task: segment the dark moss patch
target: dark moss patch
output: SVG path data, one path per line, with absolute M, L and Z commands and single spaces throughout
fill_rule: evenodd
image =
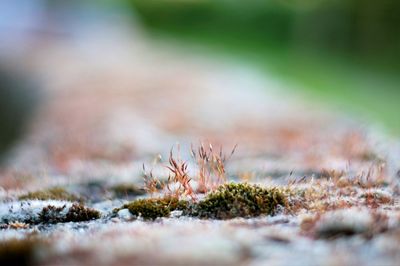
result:
M 56 200 L 75 201 L 82 201 L 82 199 L 75 195 L 71 193 L 70 193 L 63 188 L 57 187 L 53 187 L 55 188 L 51 188 L 44 190 L 33 192 L 28 193 L 19 197 L 19 200 Z
M 52 205 L 48 205 L 47 207 L 44 207 L 39 215 L 39 222 L 44 223 L 57 223 L 64 222 L 65 217 L 65 213 L 64 215 L 63 212 L 66 207 L 65 205 L 61 207 L 57 207 Z
M 237 184 L 233 183 L 220 186 L 216 191 L 209 194 L 193 208 L 191 215 L 201 218 L 224 219 L 229 219 L 237 217 L 243 217 L 248 218 L 263 215 L 272 215 L 276 212 L 277 206 L 286 206 L 286 199 L 283 192 L 276 188 L 263 188 L 259 186 L 242 183 Z
M 118 211 L 121 209 L 128 209 L 132 215 L 145 219 L 149 220 L 153 220 L 159 217 L 168 217 L 171 211 L 177 210 L 181 210 L 183 211 L 187 210 L 189 206 L 189 202 L 184 200 L 180 200 L 176 198 L 170 197 L 166 197 L 162 198 L 140 199 L 124 205 L 123 207 L 114 211 Z
M 35 264 L 35 260 L 34 256 L 35 250 L 40 244 L 38 240 L 27 238 L 29 239 L 12 239 L 0 242 L 0 265 L 19 265 L 23 266 Z
M 39 215 L 39 222 L 48 224 L 51 223 L 79 222 L 84 221 L 94 220 L 100 218 L 100 212 L 91 208 L 86 207 L 83 205 L 78 203 L 74 203 L 67 211 L 65 210 L 66 206 L 65 205 L 61 207 L 57 207 L 50 205 L 42 209 L 41 213 Z
M 82 204 L 74 203 L 69 209 L 66 215 L 65 222 L 74 222 L 87 221 L 92 220 L 99 219 L 101 215 L 100 212 L 94 209 L 86 207 Z
M 110 188 L 110 189 L 116 197 L 129 197 L 138 196 L 146 194 L 146 192 L 145 190 L 140 188 L 133 184 L 120 184 Z

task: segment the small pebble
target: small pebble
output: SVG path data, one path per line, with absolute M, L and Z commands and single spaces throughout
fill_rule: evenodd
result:
M 118 217 L 123 220 L 128 221 L 132 220 L 133 219 L 133 215 L 130 213 L 128 209 L 123 209 L 119 211 L 118 212 Z

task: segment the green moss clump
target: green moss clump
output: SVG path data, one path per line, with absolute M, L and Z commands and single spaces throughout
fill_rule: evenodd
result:
M 153 220 L 159 217 L 165 217 L 169 216 L 170 212 L 169 208 L 157 200 L 151 199 L 142 199 L 133 202 L 127 206 L 128 210 L 134 215 L 143 217 L 145 219 L 153 219 Z
M 34 264 L 34 252 L 39 242 L 29 238 L 27 239 L 11 239 L 4 241 L 0 241 L 0 265 L 22 265 L 20 266 L 30 265 Z
M 176 198 L 172 197 L 163 197 L 165 198 L 160 198 L 142 199 L 134 201 L 130 203 L 126 204 L 121 208 L 116 210 L 117 211 L 121 209 L 129 209 L 130 213 L 138 217 L 140 216 L 144 219 L 149 220 L 153 220 L 159 217 L 168 217 L 171 211 L 177 210 L 181 210 L 183 211 L 187 210 L 189 206 L 189 202 L 184 200 L 180 200 Z
M 201 218 L 222 219 L 229 219 L 237 217 L 243 217 L 248 218 L 263 215 L 275 215 L 278 206 L 288 206 L 285 192 L 277 188 L 263 188 L 259 186 L 245 183 L 231 183 L 229 184 L 221 185 L 217 190 L 207 195 L 204 199 L 197 203 L 171 197 L 142 199 L 134 201 L 114 210 L 114 214 L 123 209 L 127 209 L 134 215 L 149 220 L 153 220 L 159 217 L 168 217 L 171 211 L 178 210 L 182 210 L 184 215 L 188 215 Z
M 94 209 L 86 207 L 82 204 L 74 203 L 69 209 L 65 217 L 65 222 L 78 222 L 99 219 L 101 216 L 100 212 Z
M 229 184 L 221 185 L 217 190 L 209 194 L 193 208 L 192 215 L 202 218 L 225 219 L 229 219 L 239 217 L 243 217 L 248 218 L 263 215 L 273 215 L 279 205 L 284 206 L 286 205 L 286 199 L 283 192 L 276 188 L 263 188 L 259 186 L 245 183 L 231 183 Z
M 114 194 L 117 197 L 136 196 L 138 196 L 146 194 L 146 191 L 143 189 L 137 187 L 136 185 L 132 184 L 120 184 L 115 186 L 114 186 L 110 189 Z
M 63 188 L 57 187 L 53 187 L 55 188 L 51 188 L 44 190 L 33 192 L 28 193 L 19 197 L 19 200 L 56 200 L 75 201 L 81 201 L 82 199 L 75 195 L 68 192 Z

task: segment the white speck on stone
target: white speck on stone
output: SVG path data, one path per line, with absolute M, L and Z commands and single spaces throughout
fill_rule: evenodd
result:
M 133 215 L 130 213 L 128 209 L 123 209 L 119 211 L 118 212 L 118 217 L 123 220 L 128 221 L 132 220 L 133 219 Z
M 172 218 L 178 218 L 182 216 L 183 212 L 184 211 L 178 210 L 173 210 L 175 211 L 171 211 L 170 216 Z
M 99 211 L 104 215 L 106 214 L 115 208 L 117 208 L 124 204 L 128 202 L 129 201 L 119 200 L 107 200 L 103 201 L 93 204 L 92 207 L 93 208 Z

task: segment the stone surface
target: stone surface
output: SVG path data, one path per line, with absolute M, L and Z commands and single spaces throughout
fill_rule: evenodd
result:
M 48 225 L 31 225 L 17 229 L 3 223 L 0 233 L 0 240 L 26 237 L 34 232 L 51 244 L 40 252 L 39 262 L 44 265 L 124 265 L 199 264 L 234 265 L 394 265 L 400 260 L 399 227 L 400 208 L 398 179 L 395 174 L 399 169 L 398 142 L 389 139 L 378 131 L 337 113 L 325 110 L 323 104 L 311 103 L 285 88 L 289 86 L 244 66 L 177 49 L 162 43 L 155 45 L 139 34 L 103 32 L 102 37 L 87 31 L 78 38 L 73 37 L 62 42 L 49 42 L 33 50 L 27 67 L 41 78 L 48 100 L 43 103 L 26 135 L 8 158 L 7 164 L 1 171 L 0 209 L 1 221 L 21 208 L 17 197 L 25 192 L 56 186 L 68 186 L 86 197 L 86 205 L 102 212 L 102 218 L 94 221 Z M 263 216 L 251 219 L 237 219 L 222 221 L 193 219 L 173 213 L 172 218 L 161 218 L 154 221 L 131 220 L 129 212 L 121 209 L 115 217 L 113 210 L 127 202 L 127 198 L 112 198 L 106 188 L 113 184 L 130 182 L 139 185 L 143 184 L 142 163 L 161 180 L 168 179 L 167 161 L 171 147 L 179 141 L 182 158 L 188 161 L 189 174 L 194 175 L 198 169 L 190 156 L 190 143 L 211 142 L 216 147 L 223 146 L 227 153 L 238 143 L 236 154 L 225 164 L 229 180 L 250 182 L 265 186 L 276 185 L 297 190 L 290 198 L 293 209 L 273 217 Z M 327 232 L 336 232 L 334 238 L 319 239 Z M 352 231 L 348 237 L 340 237 L 340 230 Z M 36 205 L 28 208 L 32 216 L 36 214 Z M 14 212 L 9 212 L 10 206 L 14 206 Z

